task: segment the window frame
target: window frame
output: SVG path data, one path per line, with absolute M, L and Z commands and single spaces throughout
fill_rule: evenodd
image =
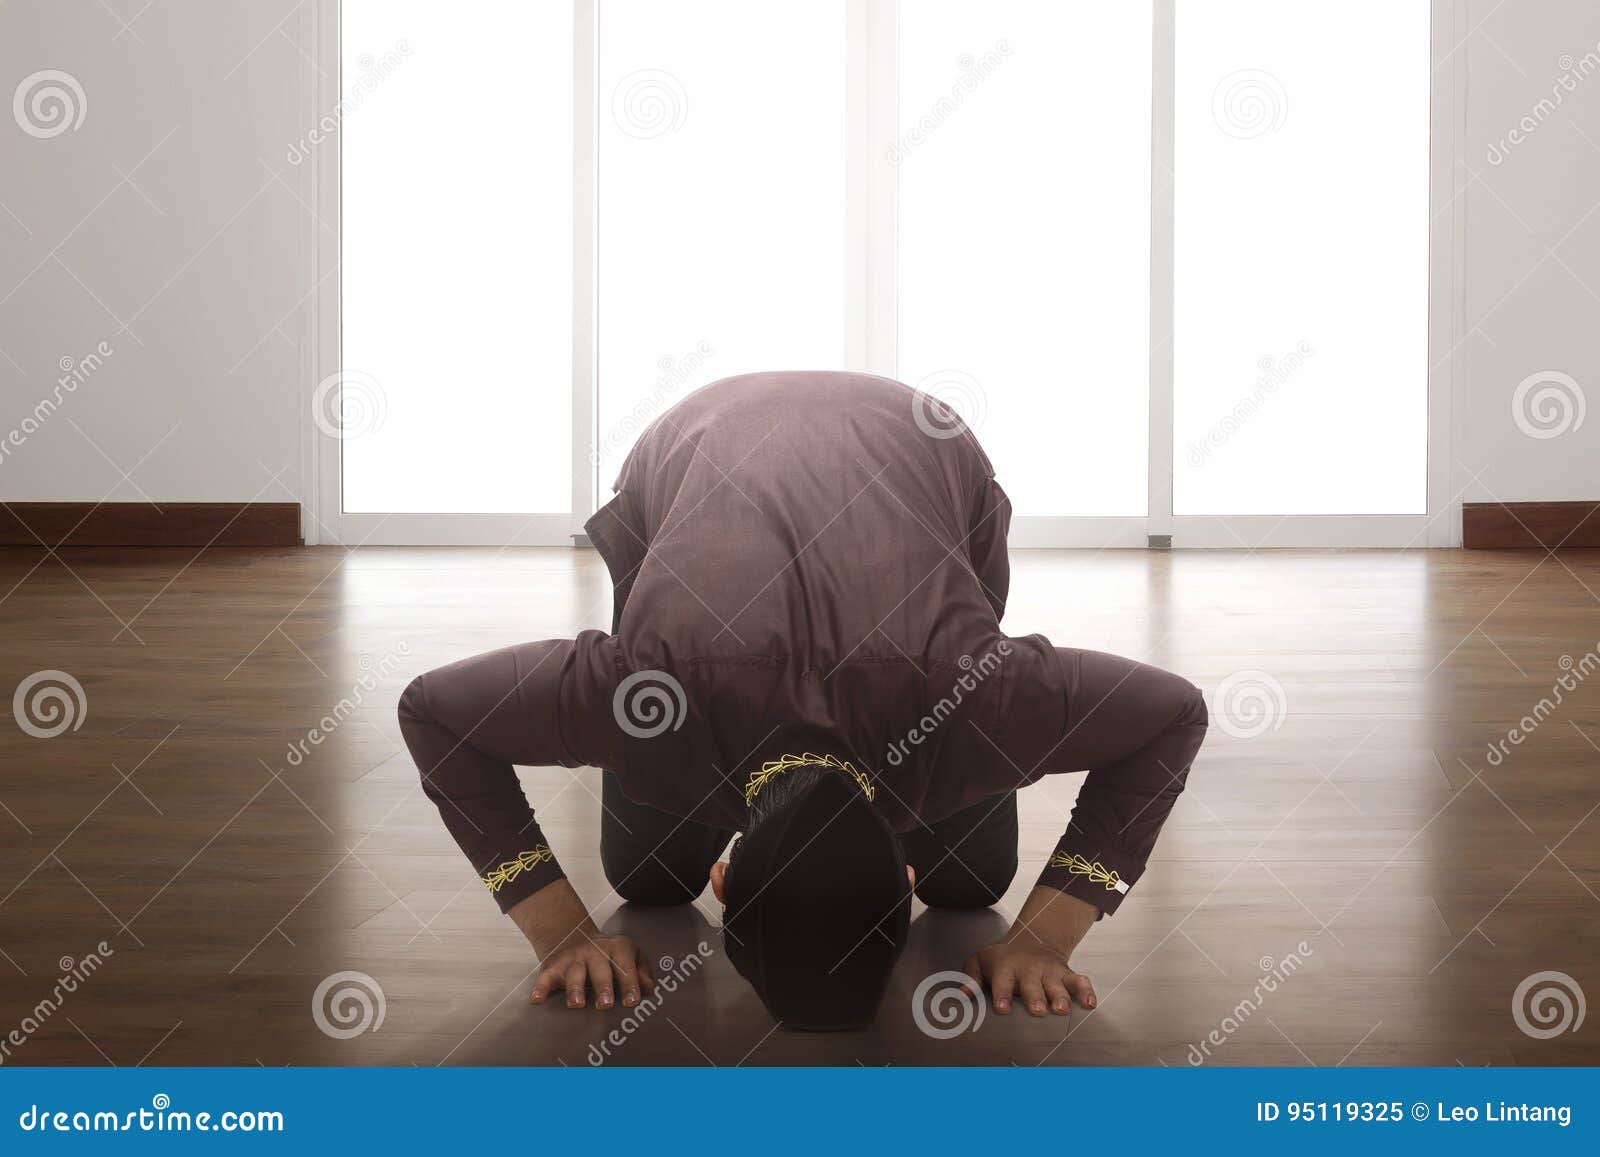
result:
M 1175 173 L 1175 0 L 1153 0 L 1148 511 L 1139 517 L 1018 516 L 1012 521 L 1011 546 L 1119 548 L 1161 546 L 1237 549 L 1344 547 L 1453 547 L 1461 544 L 1461 495 L 1468 477 L 1454 456 L 1466 326 L 1458 281 L 1464 264 L 1463 149 L 1465 64 L 1459 43 L 1468 27 L 1464 0 L 1426 0 L 1431 8 L 1427 499 L 1426 514 L 1406 515 L 1180 516 L 1173 514 L 1173 359 L 1170 338 L 1173 323 Z M 344 513 L 341 500 L 342 443 L 310 420 L 315 387 L 340 369 L 340 149 L 337 136 L 299 167 L 300 195 L 318 211 L 302 224 L 302 253 L 313 286 L 302 316 L 300 413 L 303 532 L 306 544 L 564 546 L 582 541 L 582 524 L 607 495 L 593 458 L 598 407 L 596 220 L 600 0 L 570 0 L 574 5 L 572 484 L 570 511 L 523 514 Z M 846 249 L 859 273 L 846 287 L 845 350 L 850 363 L 863 371 L 896 378 L 897 169 L 877 163 L 898 133 L 898 0 L 854 0 L 848 10 L 846 37 Z M 335 0 L 300 10 L 302 41 L 316 47 L 303 66 L 302 130 L 341 99 L 340 3 Z

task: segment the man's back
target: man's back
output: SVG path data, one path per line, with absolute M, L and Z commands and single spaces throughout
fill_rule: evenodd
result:
M 1005 580 L 1002 547 L 997 568 L 984 572 L 993 544 L 1004 541 L 1006 510 L 987 458 L 969 432 L 922 421 L 930 400 L 891 380 L 857 373 L 762 373 L 725 379 L 695 392 L 650 425 L 620 471 L 617 499 L 591 523 L 591 533 L 620 582 L 631 573 L 617 633 L 627 665 L 635 669 L 690 659 L 780 656 L 826 674 L 852 658 L 955 660 L 997 633 Z

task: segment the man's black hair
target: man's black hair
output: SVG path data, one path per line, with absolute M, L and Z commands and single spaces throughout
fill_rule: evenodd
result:
M 748 829 L 733 845 L 725 882 L 724 945 L 735 969 L 753 985 L 770 1012 L 788 1027 L 821 1031 L 859 1028 L 873 1018 L 908 933 L 911 904 L 904 850 L 898 838 L 855 781 L 837 770 L 803 765 L 773 777 L 754 799 Z

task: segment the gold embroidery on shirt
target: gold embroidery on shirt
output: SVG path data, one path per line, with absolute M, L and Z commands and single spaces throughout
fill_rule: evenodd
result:
M 1090 861 L 1076 853 L 1068 854 L 1057 851 L 1049 862 L 1049 866 L 1067 868 L 1072 875 L 1085 875 L 1093 883 L 1102 884 L 1107 891 L 1126 891 L 1126 886 L 1116 871 L 1107 869 L 1100 861 Z
M 760 769 L 752 774 L 745 792 L 745 801 L 748 808 L 771 778 L 797 767 L 815 766 L 843 772 L 852 778 L 870 803 L 874 799 L 875 789 L 867 776 L 848 762 L 831 755 L 821 756 L 811 753 L 804 753 L 799 755 L 785 754 L 778 759 L 764 763 Z
M 555 856 L 547 845 L 541 845 L 519 853 L 516 859 L 505 862 L 481 877 L 485 884 L 492 893 L 496 893 L 525 872 L 541 863 L 553 861 Z

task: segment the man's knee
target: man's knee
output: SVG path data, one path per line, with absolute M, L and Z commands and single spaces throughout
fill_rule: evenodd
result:
M 1015 856 L 1005 863 L 980 868 L 960 863 L 952 856 L 916 882 L 915 895 L 930 907 L 961 910 L 977 910 L 995 905 L 1009 888 L 1019 867 Z
M 609 883 L 618 896 L 630 903 L 646 906 L 676 906 L 691 903 L 701 894 L 707 882 L 707 872 L 671 869 L 653 856 L 640 861 L 626 859 L 615 854 L 606 855 L 602 846 L 602 865 Z

